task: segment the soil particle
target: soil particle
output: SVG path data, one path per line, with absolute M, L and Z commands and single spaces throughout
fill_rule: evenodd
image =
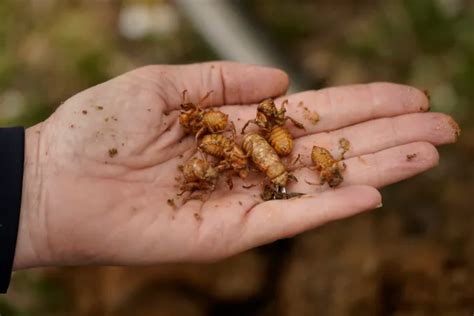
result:
M 412 161 L 415 157 L 416 159 L 417 154 L 415 153 L 411 154 L 406 155 L 406 160 L 408 161 Z
M 316 125 L 319 122 L 320 118 L 319 114 L 317 112 L 309 110 L 307 107 L 305 107 L 303 108 L 304 114 L 304 118 L 310 121 L 312 125 Z
M 118 153 L 118 150 L 116 148 L 112 148 L 110 149 L 109 149 L 108 153 L 110 158 L 111 158 L 115 157 Z
M 458 124 L 457 123 L 453 118 L 449 117 L 448 122 L 449 125 L 453 128 L 455 135 L 456 140 L 460 137 L 461 133 L 461 130 Z
M 194 219 L 195 217 L 196 221 L 200 221 L 198 222 L 202 221 L 202 216 L 198 213 L 194 213 Z
M 168 199 L 167 202 L 167 204 L 173 208 L 174 210 L 176 207 L 176 205 L 174 199 Z
M 350 142 L 345 138 L 341 138 L 339 141 L 339 145 L 342 150 L 341 156 L 340 160 L 344 159 L 344 156 L 346 152 L 350 150 Z

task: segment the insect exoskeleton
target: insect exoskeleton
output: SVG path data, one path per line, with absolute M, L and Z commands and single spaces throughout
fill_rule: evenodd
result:
M 248 157 L 243 151 L 241 147 L 235 143 L 229 147 L 224 150 L 224 159 L 217 167 L 218 169 L 221 164 L 223 168 L 229 169 L 225 167 L 228 164 L 232 170 L 234 170 L 238 174 L 240 178 L 245 179 L 248 175 L 249 172 L 248 167 Z
M 243 141 L 243 148 L 250 157 L 260 171 L 264 173 L 272 183 L 281 187 L 285 187 L 287 183 L 289 175 L 285 167 L 281 161 L 278 155 L 270 144 L 261 135 L 254 133 L 249 133 L 244 136 Z
M 182 187 L 182 191 L 205 190 L 214 189 L 214 188 L 219 176 L 218 170 L 211 165 L 208 161 L 195 157 L 185 163 L 182 167 L 182 171 L 184 179 L 184 183 Z
M 311 158 L 315 168 L 319 172 L 321 184 L 327 183 L 331 187 L 336 187 L 342 183 L 343 179 L 342 173 L 345 169 L 345 164 L 340 162 L 333 157 L 329 151 L 325 148 L 317 146 L 313 146 L 311 154 Z
M 202 109 L 201 106 L 202 103 L 213 91 L 208 92 L 197 104 L 186 102 L 186 91 L 183 91 L 183 102 L 181 105 L 182 109 L 179 118 L 179 122 L 187 132 L 195 135 L 197 139 L 207 133 L 215 133 L 223 131 L 226 127 L 228 122 L 228 115 L 218 110 L 206 109 Z
M 284 107 L 281 107 L 280 111 L 277 108 L 275 104 L 274 99 L 270 98 L 268 98 L 259 103 L 258 107 L 257 108 L 257 112 L 259 112 L 266 116 L 268 118 L 273 117 L 277 117 L 285 112 L 286 111 Z M 284 112 L 282 113 L 280 112 L 282 111 Z
M 248 174 L 248 160 L 247 156 L 235 141 L 222 134 L 209 134 L 204 136 L 199 146 L 199 149 L 206 153 L 218 158 L 222 159 L 215 168 L 220 171 L 231 170 L 235 171 L 241 178 L 245 178 Z
M 204 126 L 208 129 L 209 132 L 216 133 L 224 130 L 227 125 L 228 121 L 228 115 L 220 111 L 216 110 L 207 110 L 204 114 L 203 122 Z
M 233 142 L 229 138 L 222 134 L 206 134 L 202 139 L 199 145 L 199 149 L 208 154 L 214 156 L 218 158 L 224 158 L 224 153 L 225 149 L 231 146 Z
M 228 115 L 220 111 L 216 110 L 207 110 L 195 109 L 197 110 L 182 112 L 180 115 L 179 120 L 180 124 L 184 127 L 186 131 L 193 134 L 198 138 L 207 133 L 215 133 L 223 131 L 226 127 L 228 122 Z
M 286 156 L 290 154 L 293 148 L 293 140 L 292 136 L 286 127 L 277 125 L 272 127 L 268 133 L 267 138 L 272 147 L 273 147 L 279 156 Z
M 258 104 L 256 118 L 247 122 L 242 129 L 242 134 L 244 134 L 245 130 L 250 123 L 256 124 L 256 125 L 265 130 L 265 135 L 270 144 L 276 151 L 278 155 L 283 156 L 290 154 L 293 148 L 293 137 L 285 125 L 286 120 L 290 120 L 297 128 L 305 129 L 303 125 L 292 118 L 286 115 L 285 105 L 288 101 L 284 101 L 279 110 L 276 106 L 273 99 L 267 99 Z

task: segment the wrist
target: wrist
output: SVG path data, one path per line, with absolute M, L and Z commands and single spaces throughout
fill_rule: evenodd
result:
M 25 130 L 25 152 L 23 180 L 21 210 L 20 211 L 20 218 L 13 269 L 16 270 L 40 266 L 46 264 L 47 249 L 44 247 L 46 238 L 46 232 L 44 228 L 44 204 L 41 197 L 42 181 L 43 176 L 42 169 L 42 164 L 39 158 L 40 143 L 41 137 L 41 123 Z

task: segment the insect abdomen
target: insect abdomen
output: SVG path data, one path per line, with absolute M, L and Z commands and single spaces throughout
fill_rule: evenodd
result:
M 186 163 L 183 167 L 183 174 L 186 182 L 201 181 L 212 181 L 217 179 L 218 175 L 216 170 L 205 160 L 194 157 Z
M 288 178 L 288 174 L 285 167 L 280 160 L 276 152 L 264 138 L 257 134 L 251 133 L 244 136 L 243 143 L 244 150 L 249 154 L 250 154 L 253 161 L 258 168 L 260 170 L 265 173 L 270 180 L 275 184 L 285 186 Z
M 343 177 L 341 173 L 345 168 L 344 163 L 340 164 L 338 160 L 336 160 L 326 148 L 315 146 L 313 146 L 311 158 L 316 169 L 319 173 L 321 181 L 321 184 L 328 183 L 330 187 L 336 187 L 342 183 Z
M 201 144 L 199 146 L 202 151 L 213 156 L 220 158 L 224 158 L 225 153 L 225 149 L 229 147 L 231 143 L 229 139 L 225 136 L 221 134 L 208 134 L 203 137 Z
M 224 130 L 227 124 L 228 120 L 228 115 L 220 111 L 210 110 L 205 113 L 205 114 L 203 119 L 204 123 L 210 131 L 214 133 L 217 132 Z
M 333 157 L 329 151 L 325 148 L 317 146 L 313 146 L 311 157 L 312 161 L 318 171 L 329 168 L 338 162 L 333 158 Z
M 286 127 L 282 126 L 274 126 L 270 131 L 268 135 L 268 140 L 272 147 L 274 148 L 278 155 L 282 156 L 286 156 L 290 154 L 293 148 L 293 141 L 292 136 Z

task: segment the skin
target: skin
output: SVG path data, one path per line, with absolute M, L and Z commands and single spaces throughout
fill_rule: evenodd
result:
M 286 124 L 295 137 L 294 153 L 303 153 L 301 161 L 291 168 L 297 177 L 317 183 L 317 174 L 305 166 L 311 165 L 309 155 L 313 145 L 325 146 L 335 153 L 340 137 L 346 137 L 352 144 L 345 158 L 346 168 L 343 185 L 335 190 L 324 186 L 312 186 L 303 181 L 290 185 L 291 190 L 308 193 L 304 197 L 288 200 L 262 202 L 258 197 L 261 188 L 244 189 L 241 185 L 262 182 L 255 174 L 244 180 L 234 177 L 234 188 L 231 192 L 224 183 L 218 183 L 218 188 L 203 201 L 177 199 L 176 177 L 181 174 L 177 168 L 196 153 L 194 137 L 185 135 L 178 123 L 179 107 L 183 90 L 188 89 L 189 100 L 198 100 L 210 90 L 215 90 L 203 106 L 215 106 L 227 114 L 239 130 L 247 120 L 254 118 L 258 102 L 266 98 L 282 96 L 288 87 L 288 76 L 280 70 L 226 62 L 213 62 L 182 66 L 149 66 L 132 71 L 74 96 L 61 105 L 51 117 L 27 130 L 23 198 L 14 269 L 42 266 L 77 265 L 146 265 L 164 262 L 217 260 L 272 241 L 297 234 L 329 222 L 381 206 L 380 187 L 408 178 L 433 167 L 438 163 L 438 152 L 434 146 L 453 142 L 456 138 L 456 126 L 450 117 L 439 113 L 424 113 L 428 108 L 428 100 L 421 91 L 407 86 L 385 83 L 378 83 L 331 88 L 318 91 L 307 91 L 284 97 L 288 99 L 287 114 L 306 125 L 305 131 Z M 322 118 L 317 125 L 308 123 L 299 101 Z M 405 156 L 414 153 L 416 157 L 408 161 Z M 280 105 L 284 98 L 276 98 L 276 104 Z

